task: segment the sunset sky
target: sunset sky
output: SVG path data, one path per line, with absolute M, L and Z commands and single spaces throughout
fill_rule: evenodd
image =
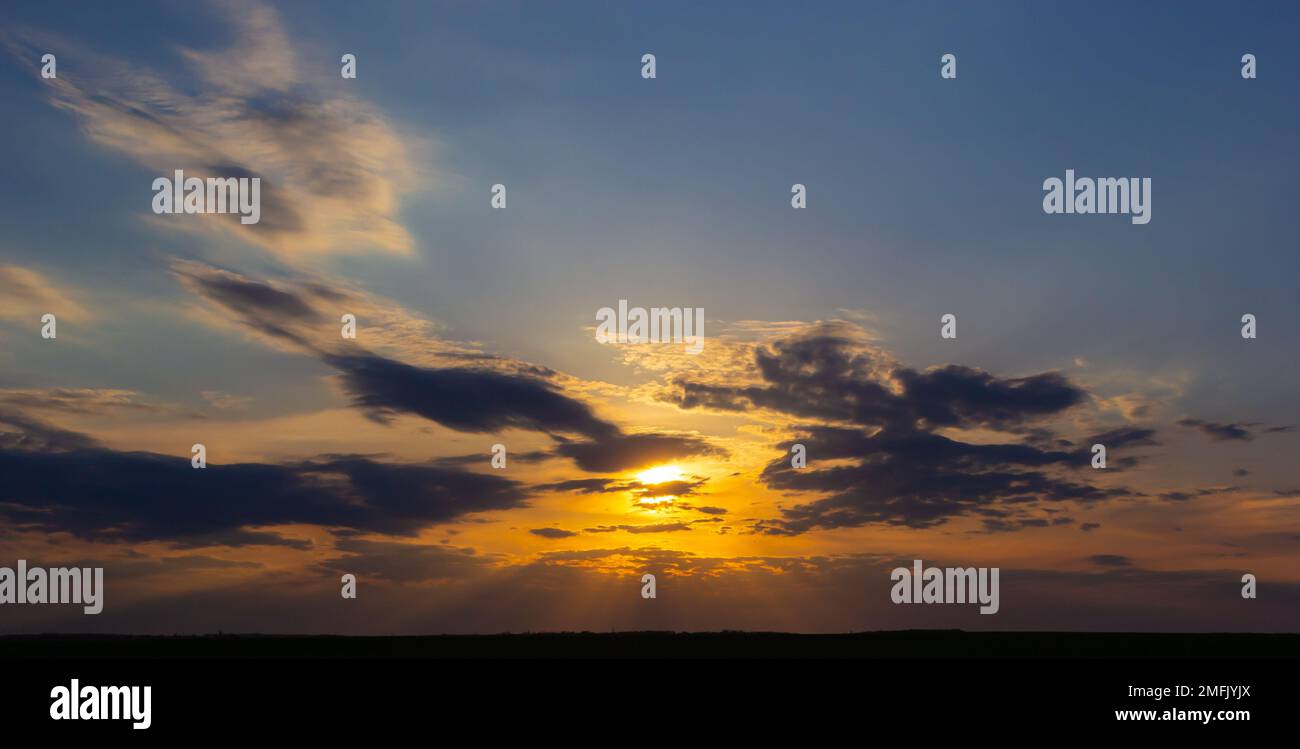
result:
M 1094 3 L 1048 8 L 1036 3 L 361 3 L 6 3 L 0 28 L 0 564 L 104 566 L 107 602 L 98 617 L 55 605 L 0 608 L 0 631 L 405 633 L 631 629 L 837 631 L 930 627 L 1152 631 L 1295 631 L 1300 625 L 1300 425 L 1297 168 L 1300 163 L 1300 10 L 1294 4 Z M 151 182 L 178 169 L 260 175 L 263 221 L 153 214 Z M 1001 568 L 1001 610 L 891 604 L 889 570 L 912 563 Z M 1152 219 L 1044 214 L 1042 182 L 1069 169 L 1083 176 L 1152 178 Z M 706 345 L 597 343 L 596 312 L 623 299 L 633 306 L 704 308 Z M 940 79 L 940 56 L 957 54 L 958 78 Z M 791 184 L 807 185 L 808 208 L 790 208 Z M 207 445 L 208 468 L 190 468 L 191 444 Z M 807 445 L 808 468 L 790 468 L 791 444 Z M 957 315 L 958 338 L 940 338 L 940 316 Z M 340 575 L 357 575 L 358 598 L 340 597 Z M 1108 468 L 1089 466 L 1094 442 L 1108 446 Z M 1258 57 L 1258 79 L 1240 77 L 1242 54 Z M 341 339 L 341 315 L 357 316 L 357 340 Z M 56 54 L 58 78 L 41 79 L 40 57 Z M 342 54 L 357 55 L 357 79 L 339 76 Z M 1241 598 L 1244 573 L 1259 578 L 1258 599 Z M 657 575 L 657 598 L 641 599 L 642 574 Z M 57 339 L 40 337 L 44 313 L 58 316 Z M 1256 315 L 1258 339 L 1242 339 L 1240 318 Z M 642 54 L 657 56 L 657 78 L 640 77 Z M 504 211 L 489 205 L 495 183 L 509 189 Z M 495 443 L 507 446 L 507 468 L 489 465 Z

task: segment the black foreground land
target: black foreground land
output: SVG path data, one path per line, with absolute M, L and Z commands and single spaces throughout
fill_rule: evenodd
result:
M 975 632 L 925 630 L 820 635 L 734 632 L 700 633 L 644 632 L 610 633 L 561 633 L 376 637 L 221 634 L 201 636 L 32 635 L 0 635 L 0 659 L 78 659 L 307 658 L 311 659 L 456 658 L 851 658 L 893 659 L 930 658 L 953 659 L 1053 658 L 1182 659 L 1261 659 L 1300 658 L 1300 634 Z

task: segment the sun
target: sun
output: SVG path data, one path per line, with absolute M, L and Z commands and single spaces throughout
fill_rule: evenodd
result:
M 636 474 L 636 478 L 642 487 L 633 491 L 634 503 L 644 508 L 670 507 L 677 499 L 677 495 L 667 494 L 646 496 L 654 492 L 647 488 L 679 481 L 686 480 L 686 473 L 676 465 L 663 465 L 653 467 Z
M 663 483 L 673 481 L 683 480 L 686 476 L 679 467 L 671 465 L 662 465 L 648 469 L 636 474 L 636 478 L 643 484 L 650 485 Z

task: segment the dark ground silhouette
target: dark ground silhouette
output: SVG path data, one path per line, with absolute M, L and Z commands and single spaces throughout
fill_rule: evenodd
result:
M 920 658 L 1190 658 L 1271 659 L 1300 657 L 1300 634 L 981 632 L 950 630 L 915 630 L 821 635 L 736 632 L 692 633 L 654 632 L 593 633 L 559 633 L 374 637 L 223 634 L 196 636 L 72 635 L 0 635 L 0 659 L 171 658 L 548 658 Z

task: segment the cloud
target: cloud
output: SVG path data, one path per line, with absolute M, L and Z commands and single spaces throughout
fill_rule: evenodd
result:
M 486 452 L 474 453 L 434 458 L 431 463 L 442 466 L 456 466 L 489 465 L 492 457 Z M 510 454 L 507 459 L 511 463 L 517 463 L 532 464 L 544 462 L 553 458 L 552 454 L 544 449 Z
M 853 527 L 876 523 L 922 528 L 942 524 L 951 518 L 972 513 L 983 514 L 995 506 L 1021 512 L 1041 502 L 1081 501 L 1093 502 L 1129 494 L 1126 490 L 1101 488 L 1061 476 L 1045 468 L 1066 469 L 1088 464 L 1078 453 L 1041 450 L 1020 444 L 970 444 L 939 435 L 919 432 L 895 434 L 885 430 L 869 435 L 861 431 L 815 426 L 794 440 L 807 445 L 810 467 L 795 470 L 785 457 L 766 466 L 760 478 L 769 486 L 779 490 L 829 493 L 825 498 L 783 509 L 780 518 L 757 523 L 755 529 L 766 534 L 793 535 L 817 528 Z M 849 459 L 857 463 L 817 469 L 815 461 Z M 1002 518 L 988 524 L 991 528 L 1008 529 L 1010 520 Z M 1014 528 L 1033 527 L 1035 523 L 1021 518 Z
M 537 485 L 533 489 L 541 491 L 570 492 L 584 494 L 606 493 L 626 490 L 626 485 L 616 479 L 602 478 L 589 478 L 562 481 Z
M 188 313 L 213 328 L 235 330 L 277 350 L 319 357 L 327 353 L 355 353 L 360 342 L 408 362 L 435 365 L 474 363 L 508 369 L 513 363 L 484 353 L 475 347 L 439 338 L 440 325 L 412 314 L 392 300 L 381 298 L 342 279 L 298 272 L 287 277 L 263 280 L 197 261 L 173 259 L 168 263 L 171 275 L 203 304 L 189 308 Z M 341 338 L 341 317 L 349 313 L 357 319 L 358 341 L 346 341 Z M 518 366 L 521 371 L 544 372 L 542 368 Z
M 513 428 L 576 434 L 602 439 L 616 437 L 617 428 L 595 416 L 588 405 L 562 394 L 554 385 L 539 378 L 474 368 L 430 368 L 413 366 L 371 354 L 326 355 L 323 360 L 340 371 L 344 388 L 352 397 L 353 403 L 381 422 L 398 413 L 414 414 L 459 431 L 472 432 L 495 432 Z
M 33 331 L 39 330 L 41 316 L 48 313 L 53 314 L 60 320 L 84 320 L 89 316 L 86 310 L 71 297 L 76 292 L 61 288 L 37 271 L 14 265 L 0 265 L 0 299 L 5 300 L 0 306 L 0 319 L 25 321 L 30 324 Z
M 1229 424 L 1223 424 L 1190 418 L 1185 418 L 1176 422 L 1181 426 L 1198 429 L 1215 441 L 1251 441 L 1255 437 L 1242 425 L 1233 423 Z
M 879 427 L 925 429 L 944 427 L 970 427 L 1009 428 L 1038 417 L 1054 415 L 1083 402 L 1087 393 L 1056 372 L 1006 380 L 972 368 L 952 364 L 920 372 L 898 365 L 884 351 L 864 341 L 864 335 L 844 323 L 822 323 L 756 350 L 754 364 L 762 382 L 737 386 L 699 383 L 685 378 L 675 381 L 678 391 L 664 398 L 686 409 L 702 407 L 723 410 L 769 409 L 793 416 Z
M 612 472 L 635 469 L 697 455 L 722 454 L 721 450 L 708 444 L 704 439 L 690 435 L 640 434 L 614 434 L 590 441 L 578 441 L 560 440 L 555 453 L 565 457 L 572 458 L 578 467 L 588 472 Z
M 696 511 L 708 515 L 723 515 L 729 513 L 726 508 L 710 506 L 697 506 L 686 503 L 679 503 L 678 506 L 683 509 Z
M 1271 426 L 1265 425 L 1260 422 L 1219 423 L 1193 418 L 1184 418 L 1177 422 L 1180 426 L 1196 429 L 1208 436 L 1213 441 L 1253 441 L 1257 435 L 1251 429 L 1256 429 L 1265 433 L 1286 433 L 1294 431 L 1296 427 L 1292 425 L 1279 425 Z
M 466 579 L 493 567 L 492 560 L 467 548 L 353 539 L 341 539 L 335 543 L 335 550 L 346 555 L 321 562 L 318 568 L 340 574 L 354 574 L 361 580 L 383 580 L 401 583 L 409 583 Z
M 484 434 L 517 428 L 545 433 L 556 441 L 555 455 L 572 459 L 583 471 L 616 472 L 692 456 L 723 453 L 697 436 L 685 434 L 624 433 L 618 426 L 597 416 L 590 405 L 563 392 L 560 378 L 548 368 L 485 354 L 464 346 L 428 337 L 429 327 L 388 310 L 392 324 L 409 332 L 396 337 L 385 336 L 383 320 L 364 328 L 365 339 L 395 350 L 398 357 L 416 349 L 425 349 L 427 363 L 415 364 L 370 351 L 353 342 L 342 341 L 332 319 L 321 308 L 377 310 L 380 305 L 357 291 L 336 288 L 323 280 L 268 283 L 196 262 L 176 261 L 171 270 L 187 289 L 236 318 L 242 328 L 270 344 L 316 357 L 339 372 L 341 386 L 357 407 L 378 423 L 387 423 L 400 413 L 418 416 L 458 431 Z
M 690 524 L 679 522 L 666 523 L 635 525 L 619 525 L 618 528 L 633 534 L 656 533 L 687 531 L 691 530 Z
M 571 537 L 579 535 L 575 532 L 557 528 L 537 528 L 535 529 L 530 529 L 529 533 L 549 539 L 558 539 Z
M 311 304 L 297 293 L 281 290 L 267 283 L 254 281 L 234 273 L 208 269 L 197 263 L 179 263 L 175 266 L 180 273 L 202 285 L 206 296 L 219 302 L 229 308 L 245 310 L 256 309 L 258 317 L 276 319 L 286 318 L 295 322 L 319 322 L 321 317 Z
M 188 458 L 140 452 L 119 452 L 61 438 L 55 441 L 38 433 L 30 440 L 0 440 L 0 517 L 17 527 L 110 542 L 165 541 L 187 548 L 209 543 L 230 546 L 254 544 L 301 545 L 278 536 L 249 531 L 264 526 L 306 524 L 396 535 L 412 535 L 425 528 L 470 514 L 525 506 L 528 494 L 517 481 L 426 464 L 387 463 L 356 456 L 330 456 L 320 460 L 278 464 L 264 463 L 210 464 L 204 469 L 193 469 Z
M 202 390 L 199 394 L 205 401 L 218 410 L 239 410 L 246 409 L 255 400 L 250 396 L 239 396 L 213 390 Z
M 1088 561 L 1100 566 L 1109 567 L 1132 567 L 1132 560 L 1128 557 L 1120 555 L 1106 554 L 1099 554 L 1088 557 Z
M 233 1 L 213 3 L 218 18 L 231 32 L 232 40 L 227 48 L 211 50 L 179 49 L 182 64 L 160 72 L 96 54 L 33 31 L 13 31 L 5 37 L 11 53 L 22 59 L 37 59 L 36 51 L 55 45 L 76 62 L 76 74 L 42 81 L 52 106 L 75 115 L 90 140 L 129 157 L 162 177 L 182 168 L 188 177 L 229 176 L 261 177 L 261 222 L 245 226 L 234 216 L 153 217 L 158 226 L 193 228 L 236 237 L 292 260 L 319 253 L 376 251 L 409 255 L 414 241 L 399 219 L 400 196 L 419 182 L 422 145 L 399 133 L 374 107 L 355 97 L 306 79 L 297 65 L 297 55 L 274 10 L 259 3 Z M 148 206 L 149 192 L 141 190 L 141 207 Z
M 548 369 L 500 359 L 432 336 L 436 325 L 392 311 L 393 306 L 328 280 L 298 278 L 291 281 L 260 281 L 232 271 L 190 261 L 173 261 L 172 272 L 186 289 L 220 309 L 221 320 L 233 315 L 242 329 L 273 345 L 316 357 L 339 371 L 344 389 L 374 419 L 384 423 L 397 413 L 411 413 L 460 431 L 487 432 L 519 428 L 603 437 L 618 432 L 614 426 L 597 418 L 588 405 L 559 393 L 556 386 L 547 381 Z M 354 313 L 358 319 L 360 340 L 404 354 L 418 348 L 434 354 L 437 366 L 406 363 L 362 348 L 359 344 L 340 339 L 337 314 Z
M 216 532 L 212 534 L 188 536 L 170 541 L 170 546 L 177 549 L 198 548 L 221 546 L 236 548 L 250 546 L 277 546 L 290 548 L 300 551 L 306 551 L 314 548 L 314 543 L 309 539 L 299 539 L 287 537 L 281 534 L 262 531 L 250 531 L 242 528 L 233 530 Z
M 539 491 L 570 492 L 580 494 L 629 493 L 637 501 L 661 499 L 669 497 L 678 498 L 695 495 L 707 482 L 708 478 L 701 478 L 693 481 L 682 480 L 653 483 L 645 483 L 638 480 L 629 480 L 625 481 L 606 478 L 593 478 L 562 481 L 536 485 L 532 488 Z M 697 507 L 681 502 L 678 506 L 683 509 L 692 509 L 707 514 L 726 514 L 726 509 L 717 507 Z
M 946 365 L 921 372 L 898 364 L 863 333 L 843 322 L 816 324 L 754 350 L 755 379 L 742 372 L 736 385 L 714 378 L 706 384 L 678 378 L 676 394 L 667 397 L 684 409 L 711 408 L 726 411 L 759 409 L 818 423 L 797 427 L 796 436 L 778 445 L 781 456 L 766 465 L 759 478 L 770 488 L 787 492 L 824 494 L 822 498 L 781 509 L 780 517 L 756 521 L 751 529 L 769 535 L 794 535 L 817 529 L 853 527 L 876 523 L 925 528 L 968 514 L 982 516 L 986 531 L 1048 526 L 1049 521 L 1031 512 L 1040 502 L 1092 502 L 1129 494 L 1126 490 L 1097 487 L 1064 474 L 1088 465 L 1088 451 L 1021 444 L 964 441 L 957 430 L 990 430 L 1050 437 L 1052 432 L 1034 426 L 1034 421 L 1059 415 L 1089 400 L 1087 392 L 1056 372 L 1007 379 L 965 366 Z M 1153 430 L 1128 427 L 1102 434 L 1116 447 L 1155 444 Z M 794 469 L 788 457 L 795 443 L 806 445 L 808 467 Z
M 53 412 L 82 415 L 104 415 L 125 412 L 166 413 L 175 411 L 170 406 L 137 401 L 137 393 L 130 390 L 106 388 L 12 388 L 0 390 L 0 406 L 6 406 L 30 412 Z
M 603 533 L 621 530 L 633 534 L 658 533 L 687 531 L 691 530 L 691 524 L 684 522 L 633 525 L 626 524 L 599 526 L 583 530 L 588 533 Z
M 1154 439 L 1156 431 L 1148 428 L 1126 427 L 1120 427 L 1089 437 L 1085 440 L 1089 445 L 1099 443 L 1104 445 L 1109 449 L 1134 446 L 1153 446 L 1161 444 Z
M 666 497 L 682 497 L 694 495 L 706 483 L 708 479 L 700 479 L 695 481 L 679 480 L 648 484 L 637 482 L 638 486 L 632 489 L 634 495 L 639 499 L 656 499 Z
M 1223 487 L 1210 487 L 1197 489 L 1189 491 L 1170 491 L 1159 494 L 1160 498 L 1173 501 L 1185 501 L 1200 497 L 1217 495 L 1239 491 L 1242 487 L 1232 486 L 1227 486 Z
M 26 451 L 91 449 L 98 446 L 98 442 L 89 436 L 56 427 L 10 408 L 0 408 L 0 450 L 22 450 Z

